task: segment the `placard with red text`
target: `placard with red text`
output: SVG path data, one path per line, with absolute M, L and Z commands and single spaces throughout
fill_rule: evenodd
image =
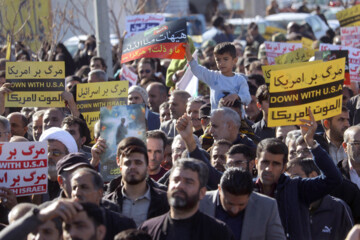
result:
M 48 169 L 47 146 L 47 142 L 18 142 L 6 143 L 0 143 L 0 186 L 9 188 L 14 192 L 16 196 L 23 196 L 35 194 L 42 194 L 47 192 L 47 187 L 48 179 L 47 181 Z

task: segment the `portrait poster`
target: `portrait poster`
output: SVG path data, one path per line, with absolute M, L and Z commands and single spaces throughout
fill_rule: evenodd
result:
M 143 140 L 145 143 L 146 137 L 146 130 L 145 107 L 143 104 L 135 104 L 131 105 L 103 107 L 100 110 L 100 136 L 106 140 L 107 147 L 105 152 L 101 155 L 100 170 L 101 174 L 105 182 L 111 181 L 111 180 L 120 175 L 120 170 L 116 160 L 116 151 L 118 143 L 123 139 L 129 137 L 136 137 Z

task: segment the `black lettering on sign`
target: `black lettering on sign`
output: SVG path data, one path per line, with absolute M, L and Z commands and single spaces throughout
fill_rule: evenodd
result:
M 270 93 L 270 98 L 269 107 L 273 108 L 282 107 L 287 107 L 299 105 L 309 103 L 326 99 L 341 95 L 342 95 L 342 88 L 344 80 L 340 80 L 338 81 L 313 87 L 290 91 L 274 93 Z

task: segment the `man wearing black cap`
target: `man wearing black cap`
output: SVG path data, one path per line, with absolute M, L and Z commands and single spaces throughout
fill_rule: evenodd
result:
M 71 198 L 71 184 L 70 186 L 71 175 L 76 169 L 81 168 L 92 168 L 89 161 L 84 153 L 72 153 L 67 155 L 58 161 L 56 165 L 57 173 L 57 179 L 59 184 L 62 191 L 60 194 L 61 197 Z

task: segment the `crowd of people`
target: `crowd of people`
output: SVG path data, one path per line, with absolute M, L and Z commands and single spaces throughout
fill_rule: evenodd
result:
M 197 62 L 193 58 L 194 47 L 191 37 L 184 45 L 185 55 L 183 60 L 144 58 L 125 63 L 138 77 L 137 84 L 129 87 L 127 104 L 140 104 L 145 105 L 146 141 L 128 135 L 123 119 L 119 118 L 116 136 L 117 141 L 116 160 L 121 175 L 106 183 L 99 172 L 103 154 L 108 146 L 107 139 L 100 137 L 101 122 L 96 122 L 93 137 L 85 120 L 76 105 L 76 89 L 78 84 L 121 80 L 121 43 L 113 49 L 113 66 L 106 66 L 104 59 L 97 55 L 95 36 L 89 36 L 73 57 L 62 43 L 53 46 L 45 41 L 36 55 L 20 42 L 15 43 L 14 61 L 65 61 L 65 90 L 61 95 L 66 104 L 65 108 L 20 107 L 16 108 L 5 107 L 5 98 L 12 92 L 10 83 L 6 82 L 6 58 L 0 58 L 0 142 L 46 141 L 48 145 L 48 190 L 46 194 L 17 197 L 11 189 L 0 186 L 0 239 L 90 239 L 94 240 L 111 239 L 282 239 L 344 239 L 355 224 L 360 223 L 360 104 L 358 87 L 344 85 L 342 114 L 316 122 L 310 108 L 309 118 L 301 119 L 302 125 L 268 127 L 269 87 L 265 82 L 261 66 L 267 64 L 263 37 L 259 33 L 257 23 L 249 24 L 245 38 L 237 39 L 233 34 L 233 26 L 226 24 L 224 17 L 216 15 L 212 17 L 212 26 L 204 35 Z M 331 30 L 320 39 L 316 40 L 310 26 L 301 26 L 296 23 L 289 23 L 287 34 L 275 33 L 271 41 L 284 42 L 307 37 L 314 40 L 314 49 L 320 43 L 342 44 L 338 34 Z M 197 98 L 175 87 L 188 68 L 201 81 Z M 270 14 L 278 12 L 275 0 L 267 10 Z M 113 67 L 115 74 L 109 77 L 106 71 L 108 67 Z M 360 230 L 355 228 L 350 234 L 358 235 Z M 240 40 L 246 40 L 246 46 L 242 45 Z

